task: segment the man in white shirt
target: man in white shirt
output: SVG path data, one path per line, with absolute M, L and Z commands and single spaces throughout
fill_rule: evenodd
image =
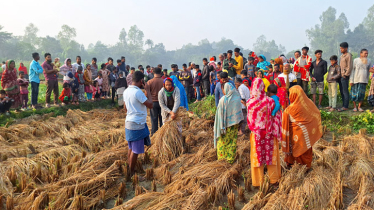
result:
M 130 174 L 132 177 L 135 173 L 135 166 L 137 162 L 138 155 L 144 153 L 144 145 L 150 146 L 149 130 L 146 123 L 147 113 L 147 108 L 152 110 L 153 106 L 151 92 L 147 86 L 146 86 L 148 90 L 146 90 L 147 96 L 142 92 L 141 88 L 144 88 L 144 75 L 141 71 L 136 71 L 132 76 L 132 84 L 124 91 L 123 96 L 124 103 L 124 108 L 127 113 L 127 115 L 125 123 L 126 139 L 128 142 L 129 151 L 128 149 L 128 162 L 130 170 Z M 144 177 L 139 177 L 139 180 L 144 180 Z
M 82 66 L 83 72 L 84 73 L 85 66 L 83 66 L 85 65 L 81 63 L 81 58 L 82 57 L 78 56 L 76 58 L 76 63 L 72 64 L 73 72 L 72 72 L 74 76 L 77 71 L 78 67 L 78 66 Z
M 3 71 L 4 71 L 6 67 L 6 65 L 4 61 L 2 63 L 2 68 L 1 66 L 2 70 Z
M 235 85 L 237 89 L 238 90 L 242 100 L 242 110 L 244 119 L 240 124 L 239 135 L 243 135 L 247 126 L 247 109 L 245 103 L 249 100 L 250 96 L 250 91 L 248 87 L 244 85 L 241 78 L 236 78 Z
M 297 84 L 297 79 L 296 75 L 290 72 L 291 71 L 290 64 L 288 64 L 288 63 L 284 65 L 284 69 L 282 74 L 278 75 L 278 77 L 283 77 L 286 83 L 286 88 L 288 89 L 292 87 L 292 86 Z

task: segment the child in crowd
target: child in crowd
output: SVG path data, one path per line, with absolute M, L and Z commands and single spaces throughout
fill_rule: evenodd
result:
M 72 99 L 71 95 L 73 94 L 71 94 L 70 85 L 68 83 L 64 83 L 63 85 L 63 89 L 60 96 L 59 95 L 59 100 L 61 101 L 63 106 L 69 104 Z
M 72 104 L 74 105 L 76 105 L 74 104 L 79 105 L 78 98 L 79 83 L 77 78 L 73 76 L 73 73 L 71 72 L 70 71 L 67 75 L 70 80 L 69 84 L 70 88 L 70 90 L 72 98 Z
M 251 87 L 249 84 L 251 84 L 251 81 L 246 79 L 242 81 L 244 82 L 243 83 L 250 91 Z
M 126 79 L 123 74 L 125 73 L 122 71 L 119 72 L 119 76 L 118 78 L 115 82 L 115 84 L 114 88 L 116 89 L 118 100 L 118 104 L 120 108 L 123 107 L 124 103 L 123 98 L 123 93 L 127 87 L 127 83 Z
M 100 88 L 98 80 L 97 81 L 98 77 L 93 83 L 93 92 L 94 100 L 96 101 L 100 101 L 101 99 L 101 88 Z
M 247 76 L 251 81 L 256 77 L 255 72 L 256 68 L 255 70 L 256 67 L 253 65 L 254 59 L 253 57 L 249 57 L 248 60 L 247 64 L 245 64 L 244 69 L 245 70 L 247 71 Z
M 5 90 L 0 90 L 0 113 L 3 114 L 5 113 L 5 115 L 10 115 L 10 112 L 9 111 L 13 101 L 14 100 L 8 97 L 7 96 Z
M 83 74 L 83 78 L 85 82 L 84 83 L 84 90 L 87 96 L 87 100 L 90 101 L 92 100 L 92 75 L 91 66 L 90 64 L 86 64 L 86 69 Z
M 251 85 L 251 81 L 248 77 L 248 75 L 247 70 L 242 70 L 241 73 L 241 77 L 242 81 L 245 81 L 245 79 L 250 87 Z
M 194 88 L 195 87 L 196 91 L 196 95 L 197 101 L 196 99 L 195 103 L 200 101 L 201 99 L 201 95 L 200 88 L 202 76 L 201 71 L 199 68 L 199 65 L 195 65 L 196 73 L 195 72 L 196 76 L 194 77 L 193 84 Z
M 222 66 L 221 62 L 218 62 L 217 65 L 216 72 L 222 71 Z
M 97 88 L 99 88 L 100 92 L 100 94 L 104 94 L 102 92 L 102 87 L 103 81 L 102 74 L 100 73 L 98 73 L 98 77 L 94 80 L 97 81 Z
M 26 78 L 25 80 L 25 73 L 22 71 L 20 71 L 19 74 L 19 79 L 18 77 L 17 81 L 20 87 L 20 92 L 22 105 L 21 109 L 24 110 L 28 109 L 27 102 L 28 104 L 28 96 L 29 92 L 28 90 L 29 82 Z
M 215 69 L 212 64 L 211 66 L 210 64 L 209 68 L 210 72 L 209 74 L 210 88 L 210 94 L 213 95 L 214 93 L 215 88 L 216 84 L 216 82 L 217 78 Z
M 165 69 L 164 68 L 163 73 L 162 79 L 165 79 L 169 77 L 167 73 L 169 72 L 167 71 L 169 70 Z
M 83 71 L 82 73 L 83 69 L 82 66 L 78 66 L 78 68 L 75 76 L 78 80 L 79 85 L 78 94 L 78 101 L 80 102 L 84 102 L 85 100 L 85 96 L 84 85 L 85 81 L 83 77 Z
M 279 97 L 277 95 L 277 86 L 275 84 L 271 84 L 271 86 L 270 84 L 267 90 L 268 96 L 274 100 L 275 104 L 275 106 L 272 112 L 272 116 L 274 117 L 280 109 Z
M 117 69 L 115 67 L 112 72 L 111 72 L 109 76 L 111 89 L 112 93 L 112 104 L 114 104 L 114 99 L 116 95 L 116 91 L 115 84 L 118 77 L 117 73 Z M 140 68 L 143 69 L 143 73 L 144 72 L 144 68 Z
M 337 82 L 341 77 L 341 69 L 339 65 L 337 63 L 338 57 L 335 55 L 334 55 L 330 57 L 330 61 L 331 65 L 329 68 L 328 75 L 327 74 L 328 90 L 329 106 L 326 108 L 331 112 L 335 111 L 336 110 L 337 92 Z

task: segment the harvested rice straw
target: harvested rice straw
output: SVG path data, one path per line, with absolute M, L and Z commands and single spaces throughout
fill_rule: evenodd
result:
M 152 181 L 151 191 L 153 192 L 157 192 L 157 186 L 155 180 Z
M 126 188 L 126 184 L 125 182 L 121 182 L 121 183 L 118 190 L 119 191 L 118 194 L 118 198 L 120 198 L 125 199 L 127 195 Z
M 374 209 L 374 184 L 373 180 L 367 177 L 363 177 L 363 179 L 361 181 L 357 196 L 355 198 L 352 202 L 352 205 L 348 207 L 348 210 L 349 210 Z
M 135 196 L 137 196 L 143 193 L 142 188 L 141 186 L 137 185 L 135 188 Z
M 159 202 L 164 194 L 165 193 L 157 192 L 152 192 L 148 193 L 139 195 L 119 206 L 112 208 L 112 210 L 143 210 L 148 208 L 148 207 L 153 205 Z
M 123 204 L 123 199 L 119 197 L 118 197 L 115 202 L 115 206 L 114 204 L 115 207 L 120 205 Z
M 245 201 L 244 192 L 244 188 L 240 186 L 237 186 L 238 201 L 243 202 Z
M 290 190 L 295 188 L 301 185 L 306 175 L 307 170 L 306 166 L 298 164 L 296 164 L 292 166 L 292 167 L 289 171 L 282 176 L 279 182 L 279 187 L 278 191 L 287 194 L 291 191 Z
M 31 209 L 31 210 L 35 210 L 44 209 L 49 205 L 49 197 L 47 192 L 46 191 L 42 191 L 44 192 L 41 192 L 39 196 L 38 195 L 32 204 Z
M 331 196 L 328 207 L 328 209 L 343 209 L 344 206 L 343 201 L 343 185 L 342 174 L 339 167 L 336 172 L 335 179 L 333 185 Z
M 360 187 L 362 179 L 366 177 L 372 180 L 374 179 L 374 165 L 372 160 L 367 158 L 360 154 L 355 154 L 357 155 L 355 159 L 350 168 L 350 173 L 348 178 L 347 179 L 348 186 L 352 189 L 357 189 Z
M 13 210 L 14 208 L 14 201 L 12 195 L 11 195 L 7 197 L 6 204 L 6 210 Z
M 235 210 L 235 195 L 232 190 L 231 190 L 229 194 L 227 196 L 229 208 L 231 210 Z
M 150 149 L 153 153 L 154 157 L 158 157 L 158 158 L 162 163 L 166 163 L 176 158 L 183 153 L 184 147 L 183 149 L 183 144 L 181 132 L 178 127 L 182 124 L 182 119 L 187 117 L 187 111 L 183 108 L 179 108 L 178 110 L 176 119 L 168 121 L 152 136 L 151 141 L 155 143 Z
M 260 187 L 259 191 L 253 196 L 250 202 L 245 205 L 242 209 L 243 210 L 250 210 L 261 209 L 269 200 L 272 195 L 273 194 L 269 193 L 270 181 L 269 176 L 266 174 L 264 178 L 264 180 Z
M 188 199 L 185 206 L 181 209 L 184 210 L 203 210 L 207 209 L 208 201 L 208 193 L 201 188 L 199 188 L 199 189 L 193 192 L 193 193 Z
M 75 196 L 73 201 L 70 206 L 70 209 L 77 210 L 84 210 L 84 201 L 82 197 L 82 195 L 79 195 Z

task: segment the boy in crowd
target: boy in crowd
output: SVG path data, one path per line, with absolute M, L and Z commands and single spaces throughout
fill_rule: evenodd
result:
M 332 112 L 336 110 L 337 92 L 337 81 L 340 79 L 341 75 L 341 71 L 340 67 L 337 63 L 338 58 L 336 57 L 338 56 L 334 55 L 330 57 L 330 61 L 331 67 L 330 65 L 327 78 L 328 86 L 328 90 L 329 106 L 326 108 L 331 112 Z
M 199 65 L 195 65 L 196 72 L 196 76 L 194 78 L 193 85 L 196 90 L 196 99 L 195 103 L 201 100 L 201 92 L 200 92 L 202 76 L 201 70 L 199 69 Z
M 324 76 L 327 72 L 327 63 L 326 61 L 322 59 L 322 50 L 316 50 L 315 52 L 316 60 L 312 62 L 310 69 L 311 76 L 312 80 L 311 87 L 311 94 L 313 94 L 313 101 L 316 105 L 316 94 L 318 93 L 319 97 L 319 99 L 318 108 L 321 109 L 322 107 L 321 105 L 323 97 L 324 91 Z M 317 91 L 318 88 L 318 92 Z
M 242 101 L 242 112 L 245 120 L 244 120 L 240 123 L 239 134 L 239 135 L 243 135 L 244 134 L 246 129 L 247 123 L 246 118 L 247 120 L 247 115 L 246 102 L 249 100 L 250 96 L 250 90 L 243 84 L 243 80 L 241 78 L 237 78 L 235 82 L 235 86 L 239 93 L 241 97 Z
M 182 65 L 183 69 L 183 70 L 179 76 L 179 79 L 184 87 L 187 97 L 187 98 L 189 101 L 191 97 L 190 94 L 190 85 L 192 80 L 192 76 L 190 71 L 187 69 L 187 65 L 185 64 Z
M 251 86 L 251 81 L 248 76 L 248 72 L 246 70 L 242 70 L 241 73 L 241 77 L 242 81 L 246 80 L 248 84 L 248 86 Z
M 248 60 L 247 64 L 245 64 L 244 69 L 245 71 L 246 69 L 249 80 L 251 80 L 252 82 L 253 78 L 257 77 L 255 75 L 255 66 L 253 65 L 254 59 L 253 57 L 249 57 Z
M 5 90 L 0 90 L 0 114 L 10 115 L 10 112 L 9 111 L 13 101 L 8 96 L 7 98 Z

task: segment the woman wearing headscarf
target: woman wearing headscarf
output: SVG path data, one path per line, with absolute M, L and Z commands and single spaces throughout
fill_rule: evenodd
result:
M 265 92 L 267 92 L 267 89 L 270 84 L 269 80 L 268 79 L 264 77 L 264 71 L 265 70 L 262 69 L 258 70 L 257 75 L 258 78 L 262 79 L 263 82 L 265 86 Z
M 251 131 L 250 137 L 251 151 L 251 163 L 252 185 L 255 186 L 261 186 L 264 179 L 264 167 L 266 164 L 271 184 L 277 183 L 281 176 L 281 170 L 279 153 L 278 142 L 280 139 L 280 128 L 274 129 L 277 126 L 281 126 L 275 124 L 271 114 L 275 106 L 274 100 L 267 96 L 264 90 L 265 86 L 262 80 L 257 77 L 253 82 L 251 92 L 251 97 L 247 103 L 248 113 L 247 120 L 249 128 Z
M 178 87 L 175 87 L 173 80 L 169 77 L 165 79 L 164 80 L 163 88 L 159 91 L 158 96 L 159 103 L 161 108 L 161 113 L 163 124 L 171 119 L 172 120 L 176 119 L 176 114 L 180 105 L 181 100 L 180 99 L 180 92 L 181 92 Z
M 28 78 L 28 73 L 27 69 L 21 61 L 19 68 L 18 67 L 18 72 L 24 72 L 24 78 L 28 80 L 29 76 Z
M 267 60 L 266 62 L 266 58 L 265 56 L 261 54 L 259 57 L 259 61 L 256 67 L 264 70 L 268 70 L 268 66 L 271 65 Z
M 15 61 L 13 60 L 8 60 L 6 63 L 6 67 L 2 74 L 1 80 L 1 84 L 2 88 L 6 93 L 9 98 L 13 100 L 11 108 L 18 109 L 21 107 L 21 102 L 20 89 L 17 80 L 17 71 L 15 67 Z
M 223 89 L 223 95 L 220 99 L 217 108 L 214 126 L 214 147 L 217 148 L 217 154 L 218 160 L 222 159 L 226 159 L 228 163 L 232 164 L 235 160 L 238 132 L 239 124 L 243 119 L 242 109 L 241 102 L 241 98 L 239 93 L 233 84 L 226 82 Z
M 59 74 L 63 75 L 63 83 L 70 83 L 70 78 L 68 77 L 68 73 L 71 72 L 73 72 L 73 68 L 71 64 L 71 59 L 69 58 L 67 58 L 64 63 L 65 64 L 60 67 L 60 69 Z
M 313 157 L 312 146 L 321 138 L 322 134 L 321 114 L 319 110 L 313 102 L 308 98 L 303 90 L 300 86 L 294 86 L 289 89 L 289 97 L 291 104 L 284 110 L 282 118 L 282 150 L 286 153 L 285 162 L 289 165 L 296 163 L 294 162 L 305 165 L 310 169 Z
M 188 99 L 186 93 L 185 89 L 184 91 L 184 86 L 182 84 L 177 78 L 177 77 L 173 75 L 173 76 L 169 77 L 173 80 L 174 86 L 178 88 L 180 92 L 180 106 L 186 108 L 187 112 L 189 110 L 188 105 Z
M 281 107 L 282 112 L 283 111 L 287 108 L 289 104 L 288 93 L 286 87 L 286 83 L 283 77 L 279 77 L 274 80 L 274 84 L 276 85 L 278 89 L 277 90 L 277 96 L 278 96 Z
M 93 83 L 92 78 L 91 64 L 86 64 L 86 68 L 83 74 L 83 78 L 85 82 L 84 83 L 84 88 L 88 101 L 90 101 L 92 100 L 93 86 L 92 88 Z

